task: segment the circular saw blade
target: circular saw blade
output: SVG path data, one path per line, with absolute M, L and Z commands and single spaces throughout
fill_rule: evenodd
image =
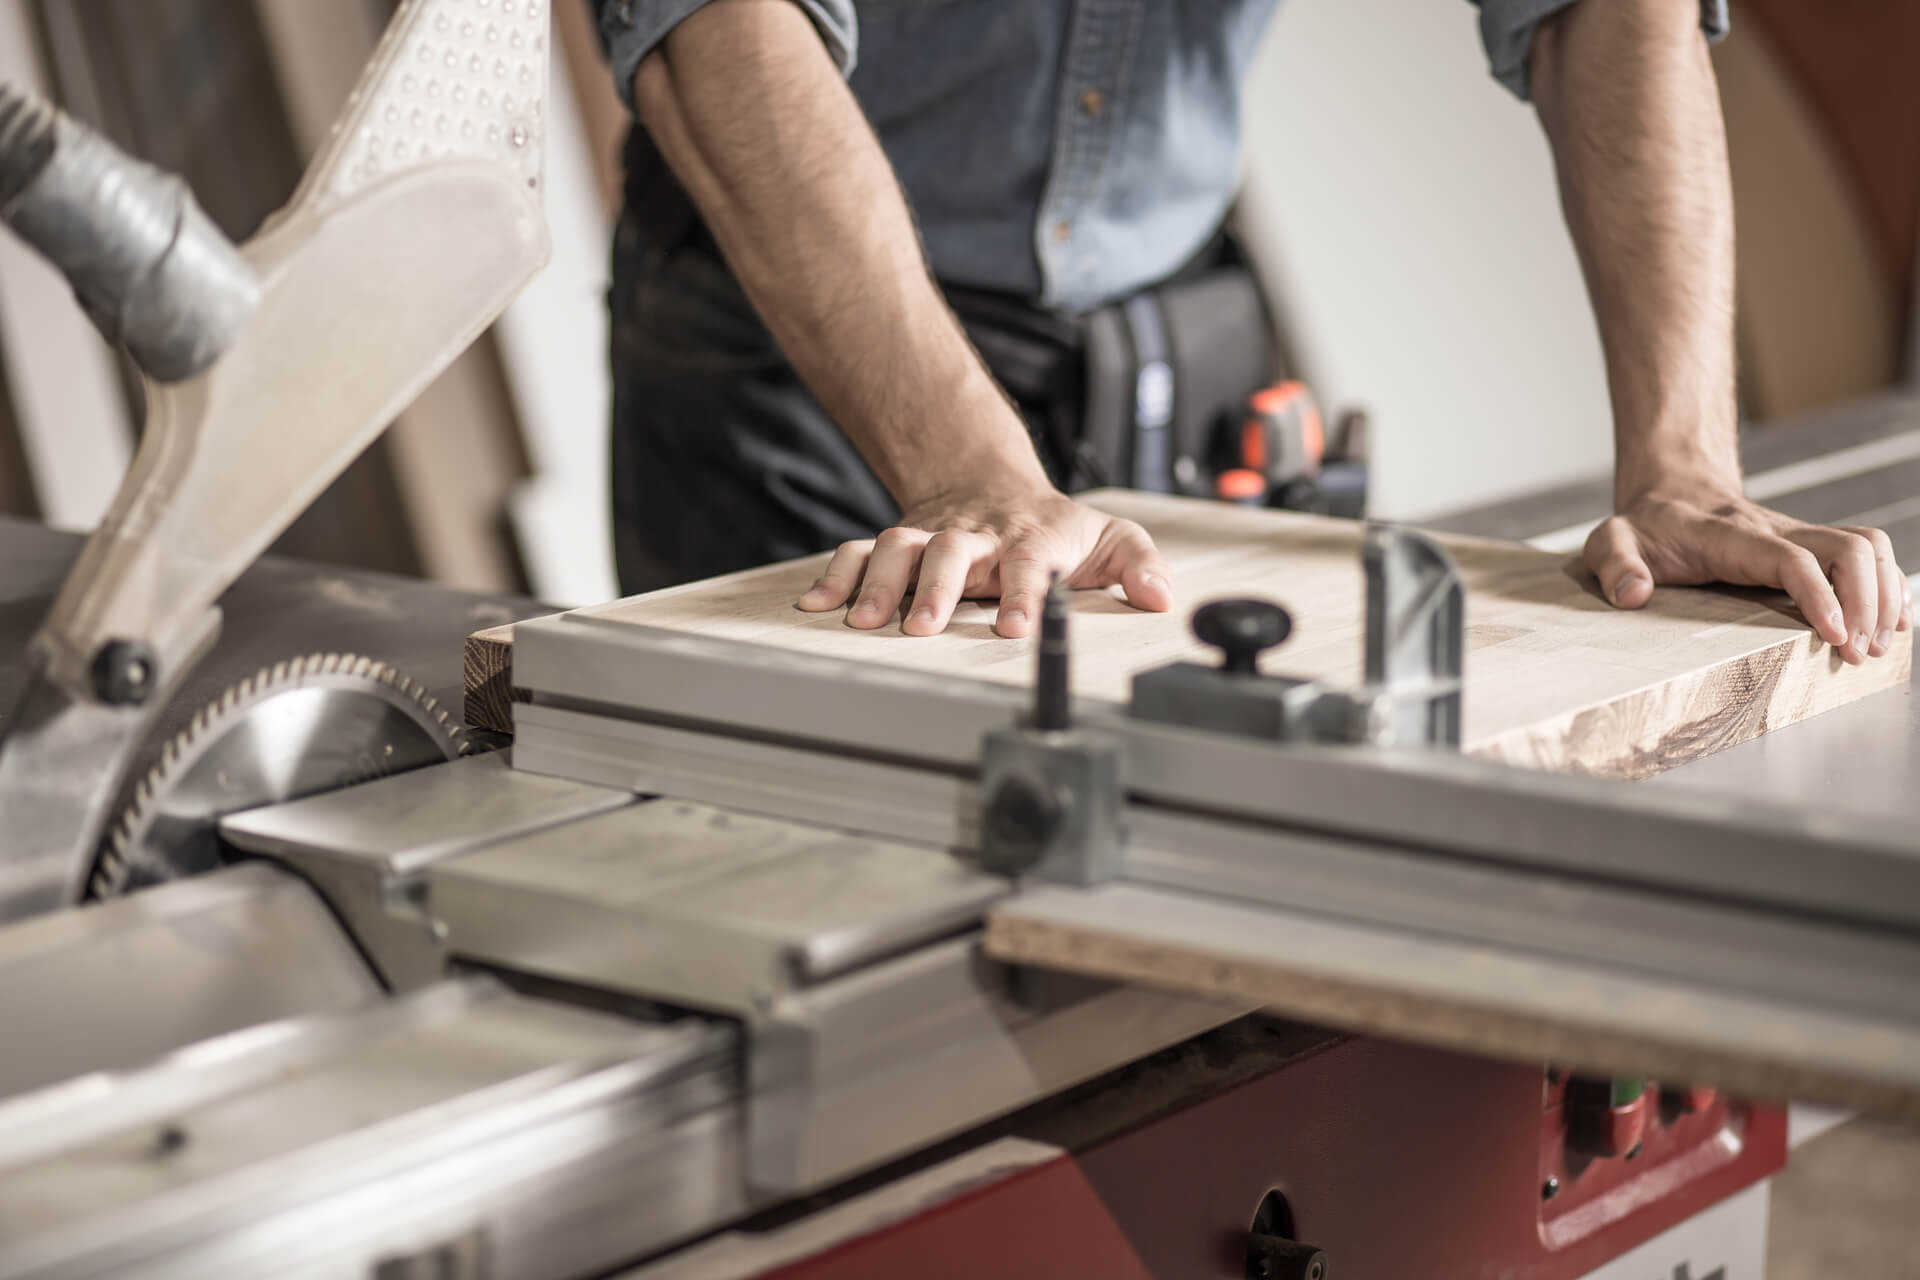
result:
M 212 869 L 222 862 L 216 824 L 226 814 L 370 780 L 467 753 L 467 733 L 416 683 L 379 661 L 344 654 L 314 654 L 262 669 L 201 709 L 162 750 L 156 763 L 136 785 L 100 848 L 88 881 L 87 898 L 107 898 Z

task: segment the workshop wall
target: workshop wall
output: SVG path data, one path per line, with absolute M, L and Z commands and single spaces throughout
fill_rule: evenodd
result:
M 1303 371 L 1328 403 L 1365 405 L 1372 413 L 1375 511 L 1404 518 L 1466 506 L 1585 475 L 1609 465 L 1610 437 L 1604 373 L 1575 258 L 1561 224 L 1548 149 L 1530 108 L 1517 102 L 1488 76 L 1471 6 L 1427 0 L 1286 0 L 1255 65 L 1247 106 L 1247 225 L 1277 273 L 1273 282 Z
M 1901 374 L 1920 379 L 1920 358 L 1908 365 L 1902 350 L 1920 354 L 1920 296 L 1915 295 L 1916 246 L 1920 246 L 1920 77 L 1920 7 L 1907 0 L 1842 0 L 1816 10 L 1790 0 L 1756 0 L 1742 6 L 1735 34 L 1717 51 L 1716 64 L 1726 111 L 1740 238 L 1739 276 L 1742 367 L 1750 411 L 1758 419 L 1793 415 L 1883 385 Z
M 1305 374 L 1334 405 L 1364 404 L 1374 412 L 1377 512 L 1408 518 L 1481 503 L 1605 470 L 1611 463 L 1610 419 L 1597 337 L 1558 206 L 1550 155 L 1533 112 L 1489 79 L 1470 6 L 1417 0 L 1287 0 L 1257 61 L 1248 107 L 1248 187 L 1243 213 L 1291 331 L 1290 346 Z M 1738 7 L 1733 35 L 1717 52 L 1729 125 L 1740 237 L 1739 330 L 1745 410 L 1767 419 L 1856 396 L 1900 377 L 1920 163 L 1920 106 L 1912 105 L 1920 29 L 1911 0 L 1847 0 L 1846 23 L 1786 1 Z M 1849 34 L 1810 40 L 1808 26 L 1845 26 Z
M 0 394 L 0 513 L 33 517 L 40 515 L 31 472 L 22 446 L 18 423 L 14 414 L 10 395 Z M 4 360 L 0 358 L 0 393 L 6 390 Z

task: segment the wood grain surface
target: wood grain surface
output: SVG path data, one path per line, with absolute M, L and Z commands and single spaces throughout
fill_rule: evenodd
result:
M 1839 1017 L 1815 1030 L 1878 1053 L 1875 1070 L 1840 1072 L 1793 1039 L 1808 1027 L 1773 1029 L 1761 1009 L 1487 946 L 1358 926 L 1122 884 L 1088 890 L 1032 889 L 989 914 L 986 948 L 998 958 L 1261 1004 L 1296 1018 L 1494 1055 L 1711 1080 L 1765 1097 L 1803 1093 L 1915 1115 L 1920 1088 L 1907 1039 L 1873 1034 Z M 1813 635 L 1778 592 L 1662 589 L 1644 611 L 1614 611 L 1574 559 L 1509 543 L 1445 536 L 1468 589 L 1465 749 L 1520 766 L 1640 778 L 1909 679 L 1910 635 L 1887 658 L 1850 668 Z M 1073 623 L 1074 685 L 1081 696 L 1124 701 L 1132 674 L 1172 660 L 1209 657 L 1187 630 L 1191 609 L 1212 598 L 1252 595 L 1280 601 L 1295 613 L 1295 636 L 1265 661 L 1272 672 L 1353 681 L 1359 672 L 1364 613 L 1359 524 L 1113 491 L 1087 498 L 1152 530 L 1173 570 L 1178 601 L 1171 614 L 1141 614 L 1107 590 L 1078 593 Z M 1032 645 L 994 637 L 990 602 L 963 604 L 947 634 L 929 638 L 848 629 L 842 613 L 804 615 L 792 605 L 825 565 L 820 555 L 585 610 L 599 617 L 955 676 L 1024 685 L 1031 677 Z M 511 696 L 510 636 L 481 632 L 469 647 L 469 713 L 501 714 Z
M 1898 634 L 1894 653 L 1860 667 L 1848 667 L 1805 626 L 1784 595 L 1770 592 L 1662 589 L 1648 607 L 1632 614 L 1611 609 L 1576 560 L 1514 544 L 1451 536 L 1444 538 L 1468 586 L 1464 748 L 1473 754 L 1531 767 L 1634 778 L 1653 774 L 1908 679 L 1911 634 Z M 1187 629 L 1192 608 L 1213 598 L 1251 595 L 1277 600 L 1295 614 L 1294 638 L 1266 656 L 1266 671 L 1350 682 L 1358 678 L 1365 609 L 1357 523 L 1112 490 L 1085 495 L 1094 506 L 1138 520 L 1153 533 L 1173 570 L 1177 602 L 1170 614 L 1142 614 L 1109 590 L 1076 593 L 1072 635 L 1075 689 L 1079 695 L 1124 702 L 1133 673 L 1177 659 L 1212 660 Z M 1031 644 L 992 635 L 992 602 L 963 602 L 946 634 L 923 638 L 904 636 L 896 623 L 873 633 L 848 628 L 843 613 L 801 614 L 792 603 L 820 573 L 826 557 L 817 555 L 583 610 L 595 616 L 987 681 L 1026 684 L 1032 673 Z M 510 697 L 510 637 L 498 628 L 470 640 L 467 656 L 469 722 L 505 731 Z

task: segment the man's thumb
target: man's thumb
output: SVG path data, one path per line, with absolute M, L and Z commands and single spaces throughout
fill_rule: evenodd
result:
M 1653 592 L 1652 575 L 1639 548 L 1637 537 L 1631 523 L 1622 517 L 1615 516 L 1601 523 L 1590 536 L 1585 547 L 1585 560 L 1599 580 L 1606 599 L 1618 608 L 1637 609 L 1646 604 Z

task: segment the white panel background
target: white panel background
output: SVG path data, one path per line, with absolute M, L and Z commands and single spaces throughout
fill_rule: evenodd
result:
M 1365 404 L 1374 412 L 1375 514 L 1398 518 L 1434 513 L 1590 474 L 1611 463 L 1610 422 L 1600 350 L 1573 252 L 1560 216 L 1549 153 L 1534 112 L 1489 78 L 1473 8 L 1463 0 L 1285 0 L 1254 68 L 1247 109 L 1248 231 L 1273 267 L 1305 371 L 1329 405 Z

